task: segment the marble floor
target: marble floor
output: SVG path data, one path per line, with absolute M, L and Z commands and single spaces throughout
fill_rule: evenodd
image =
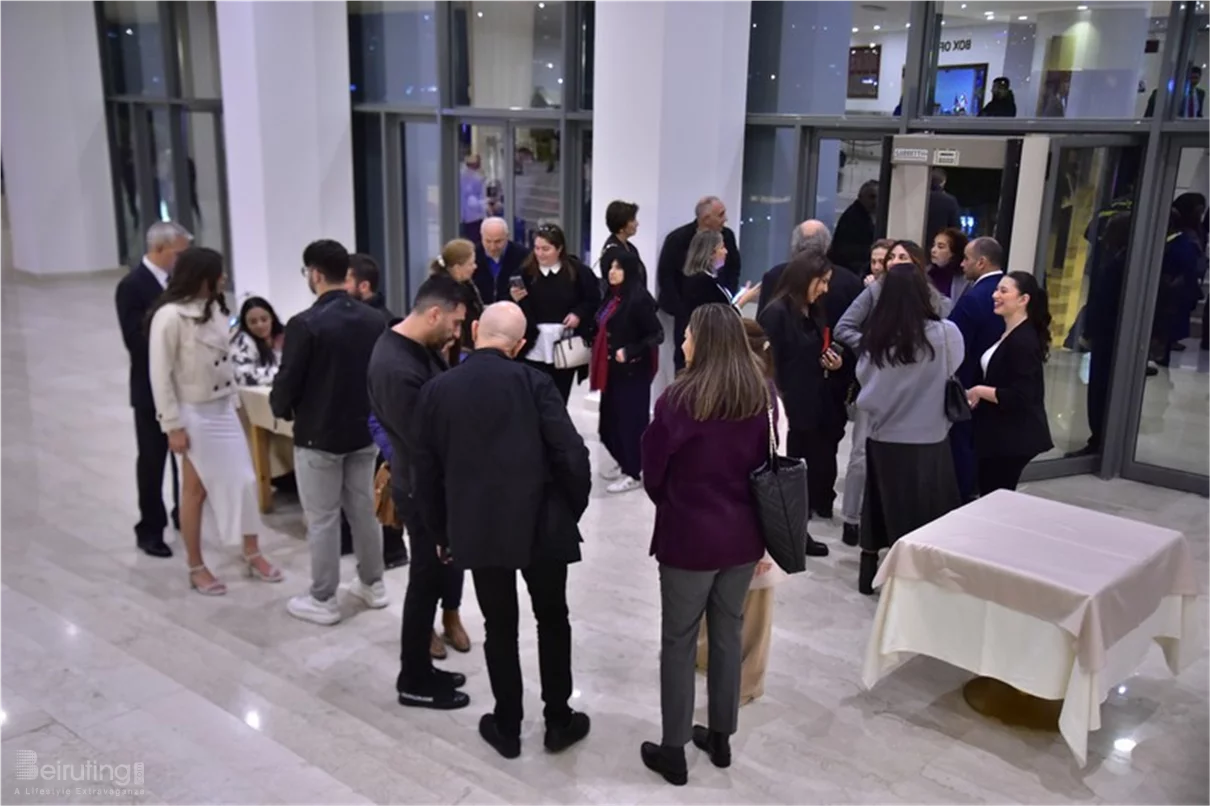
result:
M 959 693 L 968 673 L 921 657 L 865 692 L 858 673 L 876 601 L 856 594 L 856 552 L 839 545 L 837 525 L 816 524 L 834 554 L 779 587 L 766 697 L 742 710 L 734 767 L 722 772 L 692 751 L 690 787 L 672 789 L 640 766 L 638 743 L 658 736 L 658 601 L 655 563 L 646 554 L 653 509 L 639 492 L 611 499 L 598 489 L 584 520 L 585 560 L 571 571 L 569 594 L 575 640 L 576 707 L 593 715 L 593 733 L 583 745 L 557 758 L 542 753 L 533 619 L 523 615 L 522 644 L 529 716 L 522 759 L 506 762 L 479 740 L 474 727 L 491 698 L 479 648 L 445 664 L 468 675 L 472 708 L 451 714 L 405 710 L 393 698 L 404 569 L 387 575 L 393 607 L 369 612 L 345 603 L 346 622 L 326 629 L 289 618 L 284 601 L 308 585 L 308 559 L 297 505 L 284 505 L 266 519 L 266 550 L 288 572 L 285 585 L 271 586 L 239 577 L 234 555 L 210 552 L 212 567 L 232 585 L 229 596 L 208 600 L 188 592 L 183 558 L 156 560 L 135 552 L 134 434 L 126 396 L 126 362 L 111 304 L 116 275 L 39 280 L 7 276 L 2 285 L 2 540 L 0 544 L 0 729 L 3 802 L 328 803 L 1208 803 L 1208 659 L 1205 651 L 1175 680 L 1156 651 L 1102 708 L 1104 727 L 1090 737 L 1090 762 L 1081 770 L 1057 735 L 1008 729 L 972 713 Z M 1180 529 L 1191 538 L 1200 577 L 1207 575 L 1207 501 L 1127 482 L 1080 477 L 1029 485 L 1027 492 Z M 41 764 L 141 764 L 142 779 L 128 791 L 35 793 L 19 775 L 32 750 Z M 593 412 L 578 398 L 572 405 L 578 424 L 598 456 Z M 468 579 L 464 617 L 473 639 L 482 638 L 482 620 Z

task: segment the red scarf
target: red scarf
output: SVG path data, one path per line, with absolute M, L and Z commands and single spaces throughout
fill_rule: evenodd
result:
M 621 302 L 620 296 L 615 294 L 605 304 L 597 316 L 597 330 L 593 341 L 589 375 L 591 391 L 603 391 L 607 382 L 609 365 L 612 358 L 609 353 L 607 325 L 609 321 L 616 312 Z

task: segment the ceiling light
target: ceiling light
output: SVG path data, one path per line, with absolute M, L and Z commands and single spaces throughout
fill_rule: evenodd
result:
M 776 74 L 771 74 L 770 78 L 772 79 L 770 80 L 776 80 L 777 77 Z
M 538 8 L 540 9 L 544 9 L 545 7 L 545 3 L 543 2 L 539 2 L 538 4 Z
M 852 29 L 852 33 L 857 33 L 859 32 L 859 28 L 855 27 L 853 28 Z
M 565 82 L 564 81 L 562 78 L 557 79 L 557 84 L 561 85 Z
M 1086 5 L 1078 5 L 1077 8 L 1078 11 L 1086 11 L 1088 10 L 1088 6 Z
M 1026 21 L 1028 20 L 1028 16 L 1024 15 L 1022 15 L 1018 17 L 1019 22 L 1020 21 Z
M 965 9 L 967 8 L 967 4 L 963 3 L 962 5 L 961 3 L 961 9 Z
M 941 23 L 942 26 L 946 25 L 946 21 L 944 20 L 942 20 Z
M 879 25 L 874 25 L 873 28 L 874 31 L 878 31 L 881 30 L 881 26 Z
M 125 31 L 126 34 L 132 36 L 134 32 L 131 28 L 127 28 Z
M 549 63 L 549 61 L 546 66 L 547 66 L 548 69 L 554 69 L 554 67 L 553 63 Z
M 480 10 L 477 14 L 478 18 L 482 18 L 484 17 L 484 13 L 481 11 Z

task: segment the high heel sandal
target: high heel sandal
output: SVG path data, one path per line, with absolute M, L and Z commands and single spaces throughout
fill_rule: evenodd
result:
M 249 555 L 242 555 L 247 571 L 249 577 L 265 582 L 272 583 L 277 583 L 282 581 L 284 577 L 280 569 L 274 566 L 270 565 L 271 571 L 267 574 L 259 570 L 253 563 L 258 559 L 264 559 L 259 551 Z
M 208 570 L 204 564 L 196 566 L 189 566 L 189 580 L 191 588 L 201 595 L 208 596 L 219 596 L 227 594 L 227 586 L 221 581 L 216 578 L 212 578 L 211 582 L 201 585 L 198 584 L 193 575 L 200 572 Z

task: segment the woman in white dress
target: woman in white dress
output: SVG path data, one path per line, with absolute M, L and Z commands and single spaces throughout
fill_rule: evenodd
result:
M 208 248 L 192 247 L 180 253 L 165 290 L 149 314 L 149 351 L 152 391 L 161 428 L 167 435 L 170 449 L 183 458 L 180 514 L 182 535 L 186 548 L 191 588 L 206 596 L 223 595 L 228 588 L 208 570 L 202 558 L 201 539 L 203 517 L 225 546 L 243 542 L 243 559 L 250 576 L 268 582 L 280 582 L 283 574 L 260 554 L 257 534 L 261 525 L 255 499 L 255 478 L 246 441 L 236 413 L 239 398 L 230 356 L 221 254 Z

